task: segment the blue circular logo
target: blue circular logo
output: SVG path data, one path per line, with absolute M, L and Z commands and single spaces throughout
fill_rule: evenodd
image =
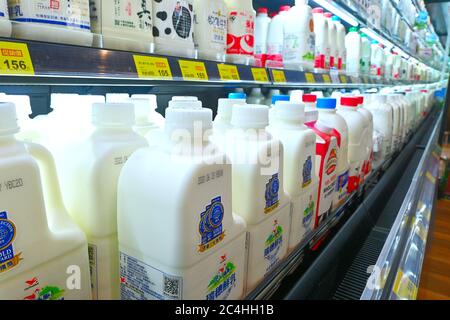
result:
M 218 228 L 221 224 L 223 220 L 224 214 L 224 210 L 223 206 L 220 202 L 212 203 L 212 207 L 208 210 L 207 216 L 209 217 L 209 223 L 212 228 L 213 229 Z
M 15 226 L 11 221 L 4 219 L 0 219 L 0 250 L 4 249 L 10 245 L 14 240 L 16 234 L 16 230 Z

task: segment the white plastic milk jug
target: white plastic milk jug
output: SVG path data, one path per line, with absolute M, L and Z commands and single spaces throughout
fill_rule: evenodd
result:
M 346 71 L 346 55 L 345 40 L 346 32 L 345 28 L 341 22 L 339 17 L 333 15 L 332 20 L 336 26 L 337 36 L 337 40 L 336 38 L 337 44 L 337 50 L 338 54 L 337 61 L 337 69 L 341 71 L 342 70 Z
M 358 27 L 351 27 L 345 38 L 345 44 L 347 57 L 346 64 L 346 69 L 348 74 L 353 75 L 358 75 L 360 72 L 361 48 L 361 38 L 358 32 Z
M 265 63 L 267 51 L 267 39 L 268 31 L 271 19 L 268 15 L 268 8 L 258 8 L 255 22 L 254 39 L 254 52 L 255 60 L 258 61 L 258 65 L 265 66 Z
M 332 19 L 333 14 L 329 12 L 325 12 L 324 16 L 327 21 L 328 29 L 328 37 L 327 60 L 326 65 L 327 63 L 327 68 L 337 68 L 337 58 L 338 54 L 337 43 L 337 29 L 335 24 Z
M 230 93 L 227 98 L 219 98 L 218 103 L 217 114 L 214 120 L 213 125 L 214 135 L 212 136 L 219 138 L 225 134 L 232 127 L 231 124 L 232 109 L 235 104 L 246 104 L 246 95 L 243 93 Z
M 290 8 L 289 6 L 281 6 L 278 14 L 273 17 L 269 26 L 267 42 L 267 49 L 266 66 L 271 67 L 283 67 L 283 54 L 285 39 L 284 33 L 286 28 L 286 24 L 288 20 L 288 12 Z
M 9 19 L 9 16 L 7 4 L 7 0 L 0 0 L 0 36 L 3 37 L 10 37 L 11 35 L 12 30 L 11 23 Z
M 130 102 L 134 104 L 135 114 L 135 124 L 134 129 L 139 135 L 146 137 L 150 141 L 153 135 L 156 131 L 160 132 L 164 126 L 165 119 L 161 114 L 157 112 L 157 99 L 156 95 L 148 94 L 137 94 L 131 96 Z
M 315 8 L 312 10 L 314 30 L 315 37 L 314 68 L 319 69 L 325 69 L 326 65 L 326 51 L 328 47 L 328 26 L 327 21 L 324 16 L 322 8 Z
M 363 75 L 369 75 L 370 73 L 370 69 L 371 49 L 371 43 L 368 38 L 366 34 L 362 33 L 360 33 L 361 43 L 361 53 L 360 66 L 360 70 Z

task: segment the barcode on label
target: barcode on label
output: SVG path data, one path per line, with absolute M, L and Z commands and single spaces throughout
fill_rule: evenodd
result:
M 165 295 L 171 298 L 180 299 L 180 280 L 179 278 L 175 278 L 165 275 L 164 276 L 163 281 L 164 287 L 163 291 L 164 295 Z

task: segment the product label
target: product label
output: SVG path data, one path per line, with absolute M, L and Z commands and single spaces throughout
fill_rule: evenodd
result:
M 208 2 L 207 8 L 202 9 L 209 13 L 205 17 L 209 26 L 209 30 L 201 30 L 202 34 L 197 37 L 204 36 L 204 33 L 209 37 L 208 42 L 220 45 L 225 47 L 227 40 L 227 12 L 220 3 L 216 2 Z M 195 15 L 195 23 L 198 24 L 199 23 L 198 19 L 199 19 L 198 15 Z
M 236 286 L 236 272 L 237 268 L 234 263 L 227 259 L 227 254 L 220 257 L 218 269 L 216 274 L 212 278 L 208 284 L 206 296 L 206 300 L 226 300 L 230 295 L 233 290 Z
M 154 16 L 155 18 L 153 32 L 153 37 L 166 37 L 172 39 L 182 39 L 180 40 L 192 39 L 193 17 L 193 1 L 189 0 L 167 0 L 163 1 L 153 1 L 153 9 L 155 12 Z
M 283 228 L 279 225 L 277 220 L 274 220 L 273 229 L 267 238 L 265 242 L 264 256 L 268 263 L 266 269 L 266 273 L 270 271 L 279 261 L 279 253 L 281 249 L 283 242 Z
M 15 254 L 13 245 L 17 234 L 17 230 L 15 224 L 8 217 L 7 212 L 0 212 L 0 274 L 8 271 L 12 269 L 18 265 L 22 259 L 21 257 L 21 253 Z
M 89 262 L 91 281 L 92 300 L 97 300 L 98 294 L 98 276 L 97 255 L 97 246 L 89 243 L 88 248 Z
M 286 83 L 287 81 L 285 74 L 283 70 L 280 70 L 272 69 L 272 73 L 274 80 L 275 83 Z
M 64 300 L 64 290 L 63 290 L 56 286 L 49 285 L 45 286 L 41 286 L 38 277 L 34 277 L 24 282 L 26 286 L 25 286 L 24 290 L 27 295 L 22 300 Z
M 337 205 L 340 206 L 346 198 L 346 197 L 348 193 L 347 189 L 349 178 L 349 172 L 348 170 L 343 173 L 337 177 L 336 186 L 336 190 L 338 197 L 338 201 Z
M 312 225 L 311 223 L 314 215 L 315 209 L 315 203 L 312 195 L 309 196 L 309 201 L 303 212 L 302 223 L 305 229 L 305 235 L 309 232 Z
M 8 18 L 8 12 L 7 8 L 6 1 L 0 1 L 0 18 L 4 18 L 4 17 Z
M 167 274 L 141 261 L 122 252 L 120 252 L 120 262 L 121 300 L 178 300 L 182 299 L 182 294 L 183 278 Z
M 240 77 L 239 72 L 237 66 L 233 65 L 222 64 L 218 64 L 217 66 L 219 71 L 220 79 L 223 81 L 239 81 Z
M 269 80 L 267 72 L 265 68 L 251 68 L 254 80 L 258 82 L 269 82 Z
M 264 211 L 267 214 L 271 212 L 276 209 L 279 205 L 279 190 L 280 188 L 279 177 L 278 173 L 272 176 L 269 181 L 266 185 L 265 197 L 265 201 L 266 205 Z
M 254 17 L 253 13 L 249 12 L 242 11 L 236 10 L 231 10 L 228 15 L 228 24 L 227 47 L 227 53 L 232 54 L 253 55 L 254 51 Z
M 10 19 L 19 22 L 48 24 L 58 26 L 64 26 L 69 28 L 90 31 L 90 21 L 89 0 L 37 0 L 33 1 L 19 0 L 8 0 L 9 13 Z
M 156 79 L 171 80 L 173 79 L 172 74 L 171 68 L 167 58 L 150 56 L 133 55 L 134 60 L 139 79 L 140 78 L 145 78 Z
M 201 213 L 200 218 L 199 228 L 199 232 L 201 236 L 201 242 L 199 246 L 198 251 L 202 253 L 214 247 L 224 239 L 225 235 L 222 224 L 224 216 L 224 208 L 220 196 L 211 200 L 211 204 L 207 205 L 205 211 Z
M 312 182 L 312 158 L 313 157 L 309 156 L 308 157 L 303 165 L 302 174 L 302 188 L 305 188 L 309 186 Z

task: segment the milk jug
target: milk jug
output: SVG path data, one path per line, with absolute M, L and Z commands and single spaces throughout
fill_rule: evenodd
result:
M 19 131 L 14 105 L 10 103 L 0 103 L 0 178 L 2 185 L 0 192 L 0 300 L 86 300 L 91 298 L 89 278 L 89 264 L 86 237 L 72 221 L 67 213 L 61 198 L 58 179 L 52 155 L 43 147 L 37 144 L 26 144 L 15 139 L 14 135 Z
M 326 51 L 328 47 L 328 26 L 327 21 L 324 16 L 322 8 L 314 8 L 312 11 L 315 39 L 314 68 L 319 69 L 325 69 L 326 65 Z
M 252 104 L 263 104 L 265 99 L 264 95 L 262 93 L 261 88 L 252 88 L 251 92 L 247 99 L 247 103 Z
M 395 80 L 399 80 L 401 76 L 401 65 L 402 61 L 401 57 L 397 52 L 393 52 L 393 57 L 392 74 L 392 78 Z
M 363 75 L 369 75 L 370 71 L 371 48 L 371 44 L 366 34 L 362 33 L 360 34 L 361 40 L 361 55 L 360 66 L 360 70 Z
M 333 128 L 339 133 L 340 137 L 339 155 L 336 169 L 337 175 L 335 195 L 333 201 L 333 208 L 338 208 L 344 203 L 347 198 L 347 187 L 349 175 L 348 148 L 348 142 L 349 136 L 348 127 L 343 117 L 336 112 L 336 99 L 327 99 L 322 98 L 318 99 L 316 107 L 319 114 L 318 120 L 323 124 L 324 124 L 328 127 Z
M 345 120 L 347 124 L 349 132 L 348 149 L 348 160 L 350 165 L 348 187 L 348 192 L 351 193 L 358 189 L 361 181 L 362 170 L 364 162 L 366 159 L 366 149 L 367 129 L 365 119 L 363 115 L 357 110 L 360 100 L 358 97 L 354 97 L 342 96 L 340 106 L 338 112 Z
M 360 72 L 361 48 L 361 39 L 357 27 L 351 27 L 348 33 L 345 38 L 345 44 L 347 56 L 346 67 L 347 73 L 351 75 L 358 75 Z
M 152 0 L 118 0 L 114 1 L 106 0 L 89 0 L 91 25 L 92 31 L 101 37 L 99 43 L 102 47 L 106 48 L 131 51 L 146 52 L 150 53 L 153 49 L 153 27 L 154 25 L 152 13 Z
M 194 0 L 194 42 L 200 58 L 218 61 L 224 61 L 226 52 L 227 38 L 227 22 L 228 24 L 227 8 L 224 0 Z
M 240 104 L 233 106 L 231 123 L 233 127 L 229 135 L 230 142 L 226 144 L 233 147 L 227 149 L 227 153 L 231 160 L 233 173 L 232 177 L 233 191 L 233 212 L 240 216 L 246 221 L 249 235 L 247 286 L 246 291 L 250 292 L 262 279 L 274 269 L 287 253 L 289 237 L 290 221 L 290 203 L 282 187 L 284 182 L 283 169 L 283 148 L 280 142 L 269 134 L 265 129 L 268 124 L 268 107 L 261 105 L 244 105 Z
M 394 58 L 393 52 L 392 54 L 390 47 L 388 50 L 387 46 L 384 50 L 385 61 L 384 68 L 384 73 L 385 79 L 390 80 L 392 79 L 392 75 Z
M 311 7 L 308 4 L 308 0 L 295 0 L 295 6 L 289 10 L 284 32 L 284 37 L 283 60 L 286 67 L 295 69 L 300 67 L 304 70 L 312 70 L 314 66 L 315 38 L 314 33 L 314 26 Z
M 155 45 L 155 53 L 186 57 L 193 57 L 195 54 L 195 50 L 193 37 L 194 27 L 194 14 L 193 10 L 194 0 L 167 0 L 163 1 L 157 0 L 153 0 L 153 34 Z
M 393 112 L 393 131 L 392 136 L 393 134 L 392 147 L 392 151 L 395 152 L 399 150 L 401 142 L 401 116 L 402 118 L 401 112 L 401 108 L 397 103 L 395 95 L 389 94 L 387 96 L 387 102 L 391 105 Z
M 118 225 L 120 254 L 121 298 L 127 300 L 145 300 L 206 299 L 210 300 L 243 298 L 244 291 L 246 226 L 244 220 L 232 214 L 232 168 L 224 155 L 208 139 L 212 126 L 212 111 L 202 107 L 201 101 L 179 97 L 174 97 L 166 110 L 165 140 L 162 144 L 154 148 L 145 148 L 138 151 L 129 159 L 121 174 L 118 191 Z
M 135 123 L 134 130 L 139 134 L 149 139 L 154 131 L 160 131 L 164 126 L 164 118 L 161 114 L 157 112 L 157 99 L 156 95 L 148 94 L 135 94 L 127 101 L 134 104 L 135 114 Z
M 254 53 L 254 27 L 256 15 L 255 11 L 253 8 L 252 0 L 224 0 L 228 8 L 228 24 L 227 47 L 227 57 L 231 62 L 248 64 L 251 60 Z
M 305 103 L 305 109 L 306 111 L 311 110 L 315 110 L 316 108 L 317 96 L 314 94 L 303 94 L 302 99 L 303 103 Z
M 214 120 L 213 125 L 214 134 L 213 137 L 219 138 L 226 134 L 227 131 L 231 129 L 231 121 L 232 109 L 235 104 L 246 104 L 246 95 L 243 93 L 230 93 L 227 98 L 219 98 L 218 103 L 217 114 Z
M 298 90 L 299 89 L 295 90 L 290 90 L 288 93 L 290 97 L 290 101 L 292 102 L 301 103 L 303 102 L 303 97 L 304 91 L 302 90 Z
M 269 26 L 267 42 L 267 54 L 266 67 L 283 67 L 283 62 L 284 36 L 285 26 L 288 19 L 288 12 L 290 8 L 289 6 L 281 6 L 278 14 L 272 18 L 271 22 Z
M 63 194 L 70 214 L 87 235 L 89 246 L 92 291 L 94 299 L 106 300 L 119 298 L 119 259 L 117 237 L 117 188 L 119 175 L 125 163 L 134 151 L 147 145 L 145 139 L 134 132 L 132 128 L 135 118 L 133 104 L 127 103 L 95 103 L 92 108 L 92 121 L 96 129 L 86 140 L 61 150 L 58 158 L 61 171 Z
M 275 101 L 275 103 L 270 111 L 270 123 L 267 129 L 275 138 L 280 140 L 283 145 L 284 154 L 283 163 L 284 180 L 283 185 L 284 190 L 291 200 L 291 215 L 289 245 L 290 250 L 294 249 L 314 227 L 314 223 L 318 186 L 318 180 L 315 170 L 315 144 L 316 138 L 314 132 L 304 125 L 304 105 L 301 103 L 295 103 L 287 101 Z
M 268 15 L 268 8 L 258 8 L 255 22 L 254 39 L 254 50 L 255 60 L 259 62 L 257 64 L 261 66 L 265 66 L 266 57 L 267 53 L 267 41 L 268 31 L 271 19 Z
M 337 66 L 336 66 L 339 71 L 344 70 L 345 72 L 346 68 L 346 56 L 345 39 L 346 33 L 345 28 L 342 24 L 339 17 L 333 15 L 332 20 L 335 24 L 337 35 L 337 50 L 338 54 L 337 59 Z
M 327 62 L 328 68 L 337 68 L 337 58 L 338 54 L 337 49 L 337 31 L 335 23 L 333 22 L 332 17 L 333 16 L 330 12 L 326 12 L 325 14 L 324 12 L 324 17 L 326 18 L 328 27 L 328 45 L 327 52 L 328 58 Z
M 90 31 L 89 0 L 66 0 L 41 2 L 25 0 L 8 0 L 9 15 L 10 21 L 19 22 L 12 25 L 12 36 L 16 38 L 43 41 L 87 46 L 91 46 L 93 41 L 93 35 Z
M 371 49 L 370 70 L 370 75 L 378 77 L 381 77 L 382 73 L 382 62 L 384 57 L 383 50 L 380 44 L 376 40 L 372 40 L 371 45 Z
M 370 174 L 372 170 L 373 156 L 373 136 L 374 132 L 373 125 L 373 117 L 371 113 L 365 106 L 365 97 L 361 96 L 356 96 L 359 100 L 357 110 L 359 112 L 363 115 L 365 123 L 365 127 L 367 128 L 366 132 L 365 145 L 365 151 L 366 155 L 365 160 L 363 164 L 361 175 L 364 181 Z
M 0 37 L 10 37 L 11 35 L 12 30 L 11 23 L 9 19 L 9 16 L 7 4 L 7 0 L 0 0 Z

